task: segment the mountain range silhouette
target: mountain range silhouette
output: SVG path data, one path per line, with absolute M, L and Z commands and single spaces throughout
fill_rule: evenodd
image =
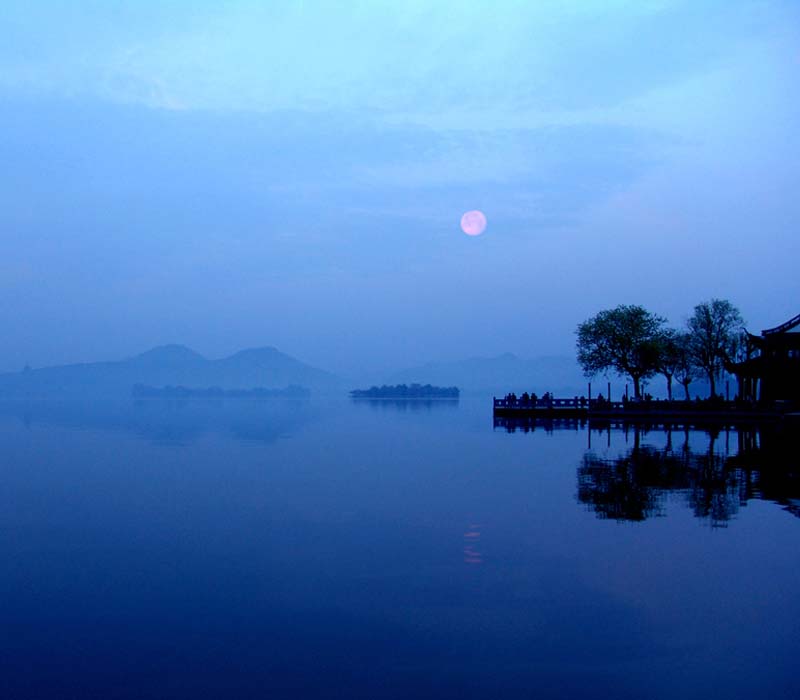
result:
M 343 380 L 333 374 L 312 366 L 270 347 L 247 349 L 221 359 L 209 360 L 186 346 L 173 344 L 157 347 L 125 360 L 65 365 L 26 370 L 16 373 L 0 374 L 0 397 L 29 398 L 55 396 L 66 397 L 97 397 L 120 398 L 130 396 L 134 385 L 141 384 L 152 386 L 183 386 L 189 388 L 219 387 L 224 389 L 283 388 L 289 385 L 301 386 L 319 393 L 342 391 L 346 386 Z

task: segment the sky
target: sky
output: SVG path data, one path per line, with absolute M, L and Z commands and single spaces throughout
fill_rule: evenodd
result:
M 112 0 L 5 0 L 0 7 L 0 324 L 0 370 L 127 357 L 159 344 L 181 342 L 214 359 L 247 347 L 270 345 L 318 366 L 344 374 L 398 369 L 432 361 L 514 353 L 522 357 L 574 354 L 576 325 L 602 309 L 636 302 L 681 326 L 697 303 L 716 297 L 732 300 L 755 333 L 800 313 L 800 196 L 800 4 L 793 0 L 591 0 L 390 2 L 244 2 Z M 481 236 L 465 236 L 458 224 L 465 210 L 485 211 L 489 226 Z

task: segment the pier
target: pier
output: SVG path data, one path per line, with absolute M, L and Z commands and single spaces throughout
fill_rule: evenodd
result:
M 778 421 L 788 415 L 791 407 L 788 403 L 774 402 L 769 405 L 760 405 L 752 403 L 720 400 L 690 401 L 673 400 L 621 401 L 610 401 L 602 397 L 590 399 L 582 398 L 499 398 L 493 398 L 493 414 L 496 419 L 509 419 L 590 420 L 614 423 L 645 423 L 649 425 L 721 424 L 738 425 Z

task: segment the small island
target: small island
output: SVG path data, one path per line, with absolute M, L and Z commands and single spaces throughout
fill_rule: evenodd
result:
M 416 384 L 408 385 L 404 384 L 394 385 L 373 386 L 369 389 L 358 389 L 350 391 L 350 397 L 358 399 L 419 399 L 430 400 L 434 399 L 455 400 L 459 399 L 459 389 L 455 387 L 438 387 L 428 384 L 424 385 Z

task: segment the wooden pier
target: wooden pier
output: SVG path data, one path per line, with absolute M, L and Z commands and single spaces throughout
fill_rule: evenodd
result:
M 661 400 L 639 401 L 609 401 L 603 398 L 588 399 L 584 398 L 560 399 L 553 398 L 527 399 L 493 399 L 493 414 L 495 418 L 508 419 L 577 419 L 619 423 L 623 422 L 670 425 L 685 424 L 754 424 L 777 421 L 786 416 L 789 407 L 778 404 L 765 406 L 729 401 L 671 401 Z

